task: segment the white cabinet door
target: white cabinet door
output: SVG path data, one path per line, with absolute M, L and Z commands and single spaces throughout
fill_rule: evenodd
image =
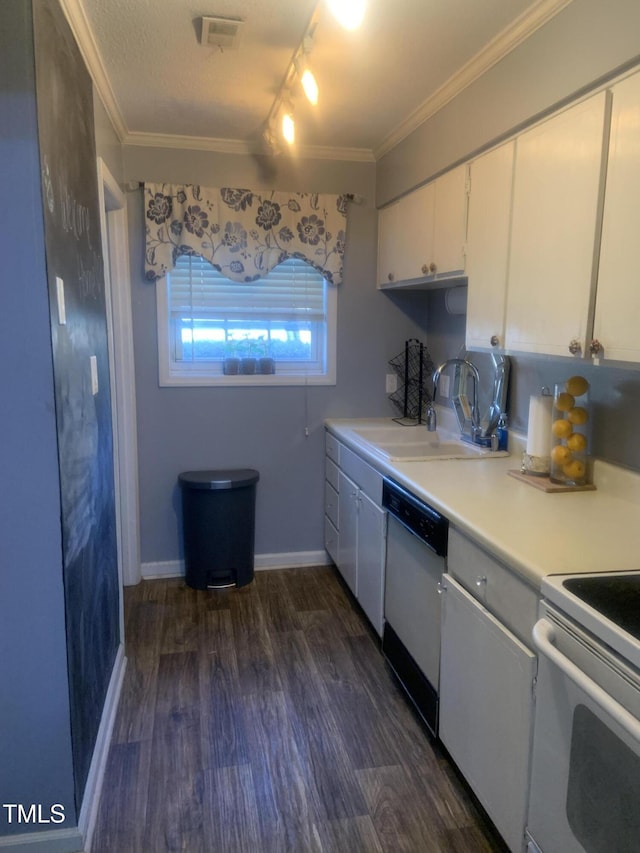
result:
M 339 477 L 339 520 L 338 557 L 337 566 L 345 581 L 355 596 L 357 596 L 357 542 L 358 504 L 359 490 L 357 485 L 341 471 Z
M 636 74 L 613 87 L 613 104 L 602 235 L 595 313 L 594 336 L 602 346 L 604 358 L 633 362 L 640 362 L 640 342 L 637 319 L 640 313 L 640 273 L 638 263 L 638 241 L 640 230 L 640 74 Z
M 400 250 L 401 236 L 401 216 L 400 201 L 378 211 L 378 255 L 377 266 L 378 286 L 383 287 L 392 284 L 396 279 L 397 271 L 396 258 Z
M 357 550 L 357 593 L 358 601 L 378 634 L 382 636 L 383 616 L 385 550 L 386 511 L 375 504 L 362 490 L 359 495 Z
M 433 265 L 431 272 L 438 276 L 449 274 L 462 274 L 465 269 L 464 247 L 466 234 L 466 167 L 463 165 L 447 172 L 435 181 L 434 186 L 433 244 L 432 257 L 427 259 L 429 266 Z
M 432 253 L 434 189 L 433 185 L 429 184 L 411 193 L 379 212 L 378 247 L 378 286 L 389 286 L 395 283 L 423 277 L 425 273 L 423 269 Z
M 603 92 L 555 116 L 517 138 L 507 299 L 506 346 L 513 351 L 568 355 L 570 342 L 577 339 L 584 354 L 589 326 L 589 306 L 595 284 L 594 252 L 600 212 L 603 140 L 607 94 Z
M 402 199 L 401 215 L 403 236 L 401 245 L 402 253 L 397 259 L 398 275 L 397 280 L 409 280 L 423 277 L 428 269 L 429 260 L 433 252 L 434 204 L 435 193 L 433 184 L 428 184 L 412 192 Z
M 422 280 L 422 286 L 433 286 L 438 279 L 462 274 L 464 270 L 464 246 L 466 234 L 466 166 L 461 166 L 446 173 L 439 178 L 410 193 L 393 204 L 379 211 L 378 232 L 378 286 L 388 288 L 409 281 Z
M 530 743 L 533 705 L 532 690 L 536 661 L 535 655 L 521 643 L 451 577 L 445 574 L 443 581 L 442 634 L 440 680 L 440 738 L 511 850 L 520 852 L 523 846 L 528 786 Z
M 466 348 L 487 350 L 505 347 L 504 334 L 511 211 L 515 142 L 511 141 L 480 157 L 470 164 L 466 256 L 466 269 L 468 280 L 466 335 Z

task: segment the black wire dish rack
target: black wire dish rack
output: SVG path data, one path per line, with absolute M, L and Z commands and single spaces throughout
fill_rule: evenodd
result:
M 408 425 L 422 424 L 425 405 L 432 400 L 432 377 L 434 370 L 434 365 L 427 349 L 418 339 L 410 339 L 405 342 L 404 351 L 393 358 L 388 363 L 399 378 L 398 388 L 388 397 L 399 412 L 399 417 L 393 418 L 396 422 Z

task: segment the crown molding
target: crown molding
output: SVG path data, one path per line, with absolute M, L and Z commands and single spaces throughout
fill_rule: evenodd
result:
M 126 134 L 122 140 L 123 145 L 147 147 L 156 147 L 172 149 L 197 150 L 230 154 L 277 156 L 308 159 L 334 160 L 375 163 L 374 156 L 371 149 L 322 146 L 296 146 L 292 149 L 271 152 L 262 145 L 241 140 L 135 132 Z
M 386 154 L 466 88 L 480 77 L 572 2 L 572 0 L 540 0 L 533 7 L 527 10 L 495 37 L 444 84 L 418 107 L 374 148 L 374 156 L 376 161 Z
M 323 146 L 296 146 L 291 153 L 287 151 L 275 156 L 291 156 L 303 159 L 316 159 L 374 163 L 387 153 L 455 97 L 568 5 L 573 0 L 540 0 L 499 34 L 404 120 L 373 149 Z M 82 0 L 59 0 L 99 96 L 122 144 L 129 145 L 210 151 L 233 154 L 268 154 L 260 145 L 240 140 L 129 132 L 107 74 L 82 4 Z
M 115 96 L 82 4 L 81 0 L 59 0 L 60 5 L 70 27 L 93 82 L 118 137 L 122 141 L 127 132 L 126 125 Z

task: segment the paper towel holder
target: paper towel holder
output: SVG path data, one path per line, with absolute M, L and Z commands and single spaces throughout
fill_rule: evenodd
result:
M 550 456 L 539 456 L 528 453 L 524 450 L 522 455 L 521 472 L 523 474 L 531 475 L 535 477 L 547 477 L 550 472 Z M 552 392 L 548 386 L 544 385 L 541 388 L 540 395 L 546 397 L 553 397 Z

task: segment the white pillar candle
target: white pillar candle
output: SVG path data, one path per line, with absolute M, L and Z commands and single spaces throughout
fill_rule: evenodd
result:
M 532 456 L 543 457 L 549 457 L 551 450 L 551 427 L 553 399 L 551 395 L 532 395 L 530 398 L 526 453 Z

